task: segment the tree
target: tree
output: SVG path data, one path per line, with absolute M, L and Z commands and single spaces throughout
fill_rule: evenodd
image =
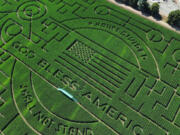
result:
M 176 10 L 171 12 L 170 12 L 168 16 L 168 22 L 170 25 L 174 25 L 175 26 L 180 27 L 180 10 Z
M 129 0 L 129 5 L 135 8 L 137 8 L 137 6 L 138 0 Z
M 154 16 L 158 16 L 159 14 L 159 9 L 160 7 L 158 3 L 153 3 L 151 7 L 151 14 Z
M 138 3 L 138 9 L 142 11 L 143 12 L 149 13 L 150 12 L 149 3 L 148 4 L 147 0 L 139 0 Z

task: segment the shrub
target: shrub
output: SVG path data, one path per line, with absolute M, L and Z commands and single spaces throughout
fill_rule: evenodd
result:
M 129 0 L 129 5 L 135 8 L 137 8 L 137 6 L 138 0 Z
M 171 12 L 170 12 L 168 16 L 168 22 L 170 25 L 174 25 L 175 26 L 180 27 L 180 10 L 176 10 Z
M 138 9 L 142 11 L 143 12 L 149 13 L 150 12 L 149 3 L 148 4 L 147 0 L 139 0 L 137 4 L 138 4 Z
M 158 16 L 159 14 L 159 9 L 160 7 L 158 3 L 153 3 L 151 7 L 151 14 L 154 16 Z

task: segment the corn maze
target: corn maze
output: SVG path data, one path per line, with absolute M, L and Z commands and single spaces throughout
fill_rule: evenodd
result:
M 180 135 L 180 35 L 165 28 L 109 3 L 104 0 L 1 0 L 0 3 L 0 135 Z M 79 102 L 74 102 L 56 89 L 61 87 L 73 95 Z

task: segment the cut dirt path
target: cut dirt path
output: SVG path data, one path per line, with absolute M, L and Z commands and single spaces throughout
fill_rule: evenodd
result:
M 132 8 L 132 7 L 126 5 L 122 3 L 119 3 L 114 0 L 107 0 L 107 1 L 112 3 L 129 11 L 141 16 L 141 17 L 146 18 L 156 23 L 160 24 L 160 25 L 165 27 L 169 29 L 178 33 L 180 33 L 180 30 L 174 28 L 170 26 L 170 25 L 163 21 L 159 21 L 155 19 L 151 16 L 146 16 L 142 14 L 142 12 Z

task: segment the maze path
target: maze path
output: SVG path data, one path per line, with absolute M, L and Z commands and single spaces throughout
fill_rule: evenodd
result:
M 31 134 L 46 135 L 102 135 L 100 134 L 117 135 L 179 135 L 180 131 L 180 54 L 180 40 L 179 35 L 160 26 L 108 3 L 106 2 L 94 0 L 46 0 L 26 1 L 12 0 L 1 0 L 0 5 L 0 99 L 0 134 L 4 135 L 12 134 L 27 135 Z M 56 90 L 58 87 L 63 88 L 73 95 L 79 102 L 75 103 Z

